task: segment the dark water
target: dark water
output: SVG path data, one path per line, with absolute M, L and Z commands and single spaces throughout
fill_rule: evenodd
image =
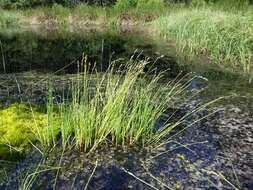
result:
M 28 71 L 50 72 L 54 72 L 73 62 L 75 62 L 64 70 L 65 73 L 71 73 L 75 72 L 76 66 L 76 61 L 81 59 L 82 54 L 89 56 L 89 61 L 98 63 L 103 62 L 102 66 L 108 64 L 109 58 L 114 54 L 119 55 L 128 52 L 129 44 L 130 42 L 126 39 L 120 38 L 112 34 L 84 34 L 60 33 L 56 32 L 51 32 L 40 34 L 29 32 L 10 34 L 11 35 L 5 34 L 1 35 L 0 39 L 3 47 L 2 54 L 2 59 L 4 55 L 5 68 L 5 73 L 14 73 Z M 3 65 L 1 63 L 1 71 L 4 71 Z
M 203 92 L 187 102 L 181 111 L 186 112 L 188 108 L 221 96 L 226 96 L 225 100 L 216 104 L 213 109 L 220 111 L 185 131 L 171 143 L 157 150 L 138 150 L 121 151 L 111 148 L 100 150 L 95 154 L 89 157 L 74 151 L 66 153 L 61 162 L 62 169 L 57 179 L 57 183 L 54 183 L 56 172 L 52 171 L 43 172 L 34 184 L 32 189 L 52 189 L 56 185 L 57 189 L 83 189 L 94 167 L 94 161 L 99 160 L 98 166 L 88 189 L 153 189 L 127 173 L 122 168 L 126 168 L 140 178 L 160 189 L 168 189 L 162 182 L 175 189 L 252 189 L 253 179 L 253 144 L 253 85 L 241 76 L 201 62 L 194 63 L 185 61 L 177 56 L 174 49 L 163 41 L 139 33 L 95 32 L 83 32 L 75 33 L 67 31 L 53 31 L 40 33 L 28 31 L 24 32 L 10 31 L 8 32 L 0 32 L 1 51 L 0 56 L 0 103 L 5 104 L 17 101 L 26 97 L 31 98 L 38 103 L 43 100 L 44 87 L 45 83 L 43 79 L 48 78 L 54 81 L 55 85 L 59 87 L 64 86 L 67 82 L 78 69 L 77 62 L 82 60 L 82 56 L 87 56 L 89 63 L 96 63 L 98 70 L 104 71 L 112 60 L 124 59 L 128 61 L 132 55 L 139 55 L 139 59 L 149 59 L 156 62 L 157 69 L 166 71 L 168 79 L 175 77 L 180 73 L 194 72 L 198 76 L 190 85 L 188 91 L 192 91 L 202 88 L 206 88 Z M 8 180 L 4 179 L 0 184 L 0 189 L 18 189 L 18 183 L 14 180 L 19 173 L 32 172 L 35 166 L 31 165 L 43 159 L 43 165 L 54 166 L 59 162 L 61 152 L 52 153 L 47 160 L 34 150 L 21 160 L 9 174 Z M 208 114 L 208 110 L 189 118 L 189 123 L 195 119 Z M 154 158 L 154 156 L 170 149 L 169 153 Z M 192 144 L 187 148 L 179 146 L 181 144 Z M 225 177 L 217 176 L 216 173 L 222 173 Z
M 77 68 L 76 62 L 81 60 L 82 56 L 88 56 L 88 62 L 94 63 L 96 62 L 98 70 L 99 69 L 105 70 L 109 63 L 120 58 L 128 59 L 135 54 L 138 55 L 141 53 L 141 58 L 149 57 L 153 61 L 160 55 L 156 50 L 157 48 L 151 38 L 144 37 L 140 34 L 119 34 L 111 32 L 112 33 L 75 33 L 59 31 L 53 31 L 40 34 L 32 32 L 22 32 L 6 33 L 0 34 L 1 48 L 0 61 L 4 63 L 0 65 L 0 71 L 7 73 L 15 73 L 27 71 L 54 72 L 66 67 L 61 73 L 75 73 Z M 164 65 L 171 66 L 176 69 L 177 65 L 176 61 L 172 56 L 168 56 L 158 61 L 160 67 Z

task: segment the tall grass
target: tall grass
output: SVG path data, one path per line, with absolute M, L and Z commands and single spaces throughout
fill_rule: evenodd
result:
M 186 51 L 190 54 L 207 54 L 212 61 L 221 64 L 228 64 L 234 66 L 234 68 L 238 67 L 242 69 L 246 72 L 250 72 L 252 66 L 253 38 L 253 16 L 248 12 L 228 12 L 206 8 L 200 9 L 183 9 L 166 16 L 162 16 L 155 21 L 155 27 L 157 32 L 169 38 L 175 39 L 179 45 L 181 51 Z
M 128 14 L 129 16 L 130 17 L 140 19 L 145 21 L 152 17 L 156 17 L 155 16 L 161 15 L 166 12 L 166 5 L 164 1 L 162 0 L 118 0 L 114 6 L 113 9 L 115 13 L 118 13 L 118 15 L 124 14 Z
M 114 6 L 114 8 L 115 8 L 119 10 L 127 10 L 136 8 L 140 10 L 140 11 L 145 10 L 152 10 L 163 9 L 165 7 L 165 3 L 164 0 L 118 0 Z
M 250 4 L 250 0 L 220 0 L 218 1 L 214 4 L 212 5 L 216 8 L 221 9 L 219 10 L 229 11 L 238 12 L 243 11 L 247 11 L 251 8 Z M 252 5 L 252 2 L 251 3 Z
M 89 18 L 87 19 L 92 20 L 99 19 L 101 17 L 105 17 L 106 15 L 106 11 L 107 13 L 106 9 L 108 8 L 105 8 L 97 6 L 89 6 L 82 4 L 79 5 L 73 8 L 72 13 L 73 16 L 78 17 L 82 17 L 80 18 L 85 19 Z
M 71 8 L 56 4 L 50 7 L 40 7 L 31 9 L 27 9 L 21 12 L 24 16 L 24 21 L 36 20 L 41 24 L 45 23 L 46 24 L 51 23 L 57 26 L 67 26 L 72 25 L 77 26 L 91 24 L 106 26 L 110 27 L 115 25 L 120 25 L 122 20 L 127 20 L 132 24 L 137 22 L 135 21 L 141 21 L 148 22 L 152 20 L 160 15 L 165 12 L 165 5 L 162 1 L 150 0 L 148 1 L 139 1 L 135 6 L 131 6 L 125 5 L 118 3 L 112 7 L 106 7 L 94 6 L 83 4 L 76 6 Z
M 125 71 L 116 70 L 112 66 L 103 74 L 96 73 L 90 74 L 87 66 L 85 66 L 82 75 L 79 75 L 78 81 L 73 83 L 70 95 L 71 99 L 65 100 L 64 102 L 57 105 L 57 123 L 50 119 L 47 128 L 55 128 L 52 130 L 48 129 L 47 131 L 53 131 L 57 130 L 60 135 L 61 143 L 64 148 L 74 145 L 83 151 L 89 152 L 105 144 L 109 144 L 121 147 L 135 145 L 145 146 L 160 142 L 172 129 L 181 124 L 182 120 L 174 123 L 165 122 L 164 126 L 158 129 L 156 125 L 158 121 L 163 115 L 168 107 L 173 107 L 174 102 L 174 98 L 183 93 L 188 84 L 180 85 L 179 82 L 170 82 L 166 84 L 159 84 L 161 75 L 154 76 L 149 79 L 142 73 L 147 63 L 146 61 L 140 62 L 130 60 Z M 45 146 L 55 143 L 51 137 L 52 133 L 48 133 L 51 141 L 44 144 Z M 53 109 L 48 109 L 48 116 L 52 115 Z M 53 105 L 49 102 L 49 108 Z

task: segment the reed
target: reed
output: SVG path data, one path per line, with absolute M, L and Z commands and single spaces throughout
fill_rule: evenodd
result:
M 194 9 L 182 9 L 166 16 L 162 16 L 155 21 L 154 24 L 157 32 L 167 38 L 175 39 L 180 48 L 180 51 L 184 51 L 191 55 L 206 54 L 213 62 L 230 66 L 237 69 L 239 68 L 248 74 L 252 69 L 252 62 L 253 38 L 252 34 L 253 30 L 253 18 L 251 12 L 234 12 L 222 11 L 211 8 L 196 8 Z
M 103 145 L 110 144 L 110 145 L 124 147 L 134 145 L 138 145 L 144 147 L 153 144 L 157 144 L 169 134 L 169 132 L 182 123 L 183 119 L 173 123 L 170 121 L 164 123 L 162 127 L 157 128 L 157 123 L 164 114 L 168 107 L 173 107 L 174 102 L 174 98 L 182 94 L 189 83 L 181 84 L 171 81 L 165 84 L 160 84 L 161 74 L 151 77 L 143 74 L 144 68 L 148 63 L 145 61 L 135 61 L 131 59 L 125 66 L 124 71 L 116 69 L 111 65 L 106 72 L 102 74 L 95 71 L 91 74 L 89 68 L 84 63 L 84 70 L 78 74 L 78 80 L 72 82 L 72 87 L 68 97 L 72 97 L 54 106 L 51 100 L 48 104 L 48 114 L 49 118 L 46 131 L 51 131 L 51 133 L 44 133 L 45 139 L 50 140 L 43 144 L 46 146 L 55 144 L 51 135 L 57 130 L 60 135 L 60 142 L 64 149 L 74 145 L 82 151 L 90 152 Z M 55 109 L 58 117 L 51 117 Z M 52 106 L 57 107 L 52 110 Z

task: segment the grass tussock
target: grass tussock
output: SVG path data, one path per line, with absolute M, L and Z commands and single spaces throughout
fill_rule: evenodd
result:
M 162 35 L 176 40 L 179 45 L 181 51 L 186 51 L 194 55 L 203 54 L 207 54 L 211 60 L 217 63 L 233 65 L 235 67 L 239 67 L 246 72 L 250 72 L 252 66 L 253 38 L 252 34 L 253 32 L 253 16 L 248 12 L 243 13 L 241 12 L 228 12 L 206 8 L 200 9 L 184 9 L 174 12 L 167 16 L 162 16 L 155 21 L 156 30 Z
M 95 72 L 90 75 L 86 66 L 83 72 L 79 77 L 78 82 L 73 82 L 71 93 L 71 99 L 66 100 L 56 105 L 52 104 L 52 98 L 49 98 L 48 107 L 48 122 L 47 129 L 48 133 L 37 135 L 45 137 L 40 142 L 45 146 L 54 146 L 58 143 L 56 136 L 52 138 L 54 131 L 57 130 L 61 140 L 61 144 L 64 148 L 74 145 L 83 151 L 89 152 L 103 145 L 108 144 L 122 147 L 134 145 L 146 146 L 159 143 L 173 129 L 182 123 L 183 119 L 173 123 L 168 121 L 160 128 L 156 128 L 158 121 L 164 114 L 168 107 L 173 107 L 175 97 L 182 93 L 189 83 L 182 85 L 175 82 L 170 82 L 166 84 L 159 84 L 161 75 L 155 76 L 150 79 L 145 79 L 143 72 L 146 62 L 138 62 L 131 60 L 128 64 L 126 71 L 119 71 L 115 73 L 115 68 L 111 67 L 102 75 Z M 53 116 L 54 110 L 57 110 L 57 117 Z

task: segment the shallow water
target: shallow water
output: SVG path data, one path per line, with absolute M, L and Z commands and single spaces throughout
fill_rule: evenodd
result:
M 90 157 L 73 150 L 66 152 L 61 161 L 61 169 L 57 178 L 57 183 L 53 183 L 57 172 L 53 169 L 41 173 L 34 184 L 32 189 L 52 189 L 54 185 L 59 189 L 83 189 L 95 166 L 94 162 L 98 159 L 98 165 L 87 189 L 152 189 L 151 187 L 125 172 L 124 168 L 158 189 L 202 189 L 251 189 L 253 184 L 253 146 L 253 86 L 240 76 L 202 64 L 198 68 L 197 63 L 188 63 L 176 56 L 174 48 L 166 43 L 140 33 L 104 32 L 83 32 L 75 33 L 67 31 L 53 31 L 40 33 L 30 31 L 18 32 L 0 32 L 1 50 L 0 59 L 2 63 L 0 67 L 0 101 L 2 105 L 10 104 L 14 102 L 27 101 L 41 104 L 45 103 L 47 80 L 52 80 L 56 88 L 55 93 L 55 98 L 57 102 L 57 90 L 61 92 L 78 70 L 77 61 L 82 59 L 82 55 L 87 55 L 89 63 L 96 63 L 98 70 L 102 71 L 106 69 L 110 61 L 122 58 L 127 60 L 133 55 L 139 55 L 140 59 L 150 58 L 151 62 L 156 61 L 158 70 L 167 70 L 167 79 L 173 78 L 180 73 L 195 72 L 199 77 L 192 81 L 188 89 L 189 92 L 205 88 L 203 92 L 195 96 L 187 102 L 180 109 L 183 114 L 196 105 L 221 96 L 227 96 L 224 100 L 215 104 L 211 110 L 206 110 L 187 119 L 189 123 L 209 113 L 213 110 L 219 110 L 218 112 L 184 131 L 180 136 L 176 136 L 173 142 L 155 150 L 148 147 L 144 150 L 133 148 L 129 150 L 121 151 L 111 147 L 99 150 Z M 3 173 L 0 189 L 17 189 L 18 183 L 15 179 L 18 174 L 33 171 L 36 166 L 30 163 L 39 163 L 43 158 L 43 166 L 58 166 L 61 156 L 61 150 L 56 150 L 48 155 L 45 160 L 36 150 L 32 150 L 19 160 L 13 160 L 18 164 L 12 163 L 4 164 L 12 167 L 5 167 L 7 175 Z M 191 144 L 184 148 L 182 144 Z

